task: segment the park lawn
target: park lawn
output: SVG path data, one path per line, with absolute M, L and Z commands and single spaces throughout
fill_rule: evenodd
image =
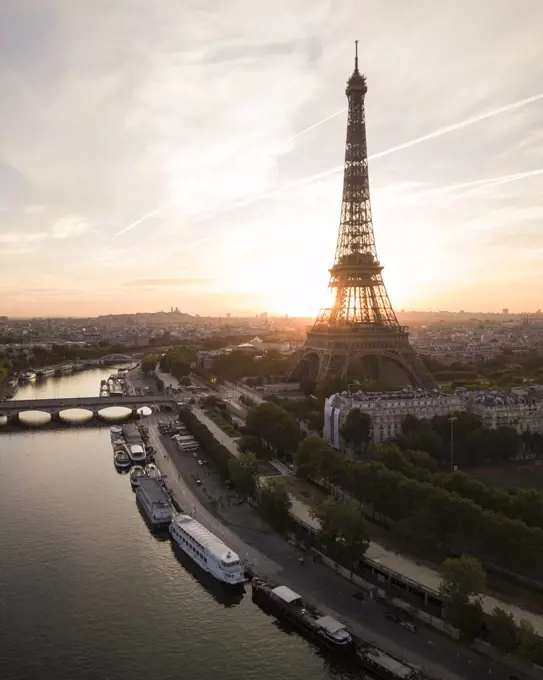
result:
M 543 466 L 534 466 L 530 468 L 508 468 L 498 469 L 494 468 L 490 469 L 480 469 L 469 472 L 475 477 L 492 486 L 510 489 L 518 488 L 525 489 L 535 489 L 543 493 Z
M 239 431 L 235 429 L 233 425 L 224 418 L 218 410 L 214 409 L 209 409 L 205 411 L 205 412 L 208 417 L 227 435 L 232 438 L 238 438 L 241 436 Z
M 311 507 L 315 507 L 324 501 L 328 496 L 325 491 L 306 481 L 298 477 L 291 475 L 283 477 L 287 491 L 297 498 L 302 502 Z

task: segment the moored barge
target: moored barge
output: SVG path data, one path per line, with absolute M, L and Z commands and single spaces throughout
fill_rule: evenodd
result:
M 321 645 L 333 651 L 342 652 L 352 652 L 354 648 L 353 638 L 345 626 L 328 615 L 324 615 L 303 600 L 300 595 L 284 585 L 276 586 L 259 577 L 252 580 L 252 595 L 253 601 L 264 609 L 269 609 L 278 619 L 286 619 L 303 634 L 311 638 Z
M 416 669 L 376 648 L 369 645 L 363 645 L 357 649 L 356 654 L 357 660 L 364 669 L 368 671 L 374 676 L 382 680 L 419 680 L 421 676 Z

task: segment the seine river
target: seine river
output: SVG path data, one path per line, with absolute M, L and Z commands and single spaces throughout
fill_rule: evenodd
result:
M 52 430 L 27 430 L 0 434 L 0 677 L 4 680 L 77 680 L 81 679 L 112 680 L 241 680 L 313 680 L 363 677 L 361 673 L 329 662 L 313 646 L 295 633 L 290 633 L 252 604 L 249 589 L 241 599 L 228 596 L 222 588 L 181 564 L 168 541 L 155 540 L 137 510 L 128 477 L 115 471 L 107 426 Z M 100 380 L 112 373 L 109 368 L 49 380 L 43 384 L 22 386 L 16 399 L 98 395 Z

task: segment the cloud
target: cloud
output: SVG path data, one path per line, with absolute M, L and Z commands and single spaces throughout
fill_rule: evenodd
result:
M 260 289 L 250 303 L 286 311 L 293 293 L 277 279 L 277 272 L 300 271 L 298 297 L 313 309 L 333 257 L 338 222 L 345 137 L 345 83 L 353 68 L 353 39 L 360 38 L 360 64 L 369 79 L 366 116 L 375 230 L 379 253 L 399 304 L 416 305 L 422 291 L 454 290 L 460 273 L 450 268 L 449 254 L 454 248 L 465 276 L 472 264 L 465 245 L 496 210 L 512 217 L 537 204 L 542 191 L 543 139 L 539 131 L 543 102 L 532 84 L 543 81 L 543 51 L 539 34 L 543 6 L 487 0 L 440 3 L 376 3 L 369 0 L 305 0 L 262 3 L 257 13 L 251 0 L 211 0 L 201 3 L 131 1 L 83 2 L 5 0 L 0 28 L 0 206 L 0 287 L 25 284 L 66 291 L 40 296 L 41 309 L 110 311 L 132 303 L 123 284 L 137 273 L 149 282 L 133 304 L 169 309 L 173 288 L 187 283 L 155 283 L 179 280 L 179 261 L 191 286 L 192 311 L 220 310 L 241 286 Z M 543 272 L 536 273 L 537 285 L 522 290 L 509 281 L 521 305 L 527 306 L 543 283 Z M 482 277 L 493 275 L 482 244 L 473 247 Z M 21 298 L 5 312 L 21 314 L 39 305 Z M 507 240 L 515 229 L 515 219 L 507 220 L 493 235 Z M 82 281 L 79 310 L 68 299 L 74 280 Z M 526 262 L 526 242 L 511 252 L 511 259 Z M 490 303 L 495 296 L 489 285 L 480 295 Z M 466 306 L 452 295 L 442 301 Z M 431 276 L 443 278 L 438 288 Z
M 197 278 L 170 278 L 172 279 L 164 278 L 165 279 L 157 278 L 142 278 L 140 279 L 136 279 L 126 282 L 125 286 L 134 287 L 143 286 L 154 287 L 173 286 L 177 287 L 182 286 L 193 286 L 206 285 L 215 281 L 215 279 Z

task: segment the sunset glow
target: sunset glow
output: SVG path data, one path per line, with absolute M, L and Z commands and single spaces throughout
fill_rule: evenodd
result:
M 542 63 L 530 47 L 539 44 L 540 6 L 510 3 L 497 15 L 491 2 L 428 7 L 420 14 L 401 4 L 392 13 L 373 2 L 349 0 L 338 5 L 318 1 L 264 3 L 256 16 L 253 3 L 241 0 L 221 9 L 221 22 L 213 21 L 215 2 L 205 12 L 168 0 L 158 5 L 139 3 L 137 13 L 118 2 L 108 14 L 100 3 L 43 3 L 38 40 L 7 41 L 0 65 L 2 94 L 0 180 L 0 284 L 4 294 L 1 313 L 9 315 L 74 315 L 167 309 L 173 304 L 190 313 L 217 314 L 239 311 L 315 316 L 325 301 L 339 223 L 346 122 L 345 82 L 352 69 L 352 39 L 360 34 L 360 65 L 368 80 L 366 103 L 370 180 L 376 243 L 394 308 L 537 310 L 543 279 L 540 250 L 543 183 L 541 117 L 543 112 Z M 32 3 L 14 3 L 4 22 L 7 31 L 32 19 Z M 496 50 L 496 44 L 516 44 L 517 50 Z

